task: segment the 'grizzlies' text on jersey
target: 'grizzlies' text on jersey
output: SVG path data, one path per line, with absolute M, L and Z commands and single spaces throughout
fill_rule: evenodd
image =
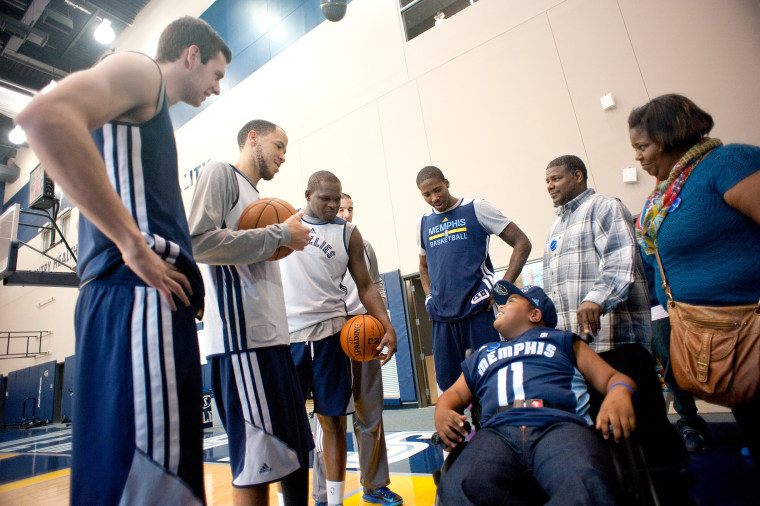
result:
M 327 224 L 319 219 L 304 215 L 301 223 L 311 229 L 311 239 L 303 251 L 296 251 L 280 261 L 289 329 L 291 333 L 340 316 L 346 316 L 345 293 L 340 284 L 348 265 L 348 244 L 353 226 L 344 220 L 337 217 Z

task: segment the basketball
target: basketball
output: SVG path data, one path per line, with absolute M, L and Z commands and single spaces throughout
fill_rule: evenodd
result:
M 274 224 L 278 224 L 283 222 L 296 213 L 296 210 L 288 203 L 282 199 L 274 198 L 261 198 L 246 207 L 239 218 L 238 229 L 243 230 L 258 228 L 262 228 Z M 281 259 L 293 252 L 293 250 L 285 246 L 280 246 L 267 261 L 273 261 Z
M 369 315 L 359 315 L 351 318 L 346 322 L 342 328 L 340 338 L 340 343 L 343 350 L 351 359 L 358 361 L 368 361 L 374 359 L 379 352 L 376 348 L 379 344 L 384 334 L 384 327 L 377 319 Z

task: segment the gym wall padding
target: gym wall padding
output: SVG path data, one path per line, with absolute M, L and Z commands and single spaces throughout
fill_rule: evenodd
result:
M 30 367 L 9 373 L 7 383 L 7 394 L 4 415 L 4 424 L 19 424 L 26 421 L 30 421 L 34 418 L 49 422 L 53 420 L 54 412 L 54 390 L 56 374 L 56 361 L 51 361 L 46 363 Z
M 205 389 L 212 390 L 213 385 L 211 364 L 207 363 L 202 365 L 202 388 Z
M 396 270 L 380 274 L 385 288 L 391 321 L 396 332 L 397 338 L 396 367 L 398 379 L 399 399 L 400 403 L 411 402 L 418 402 L 415 385 L 415 379 L 412 360 L 412 351 L 409 339 L 409 335 L 400 274 L 400 270 Z
M 4 424 L 4 407 L 6 403 L 5 401 L 6 397 L 5 395 L 6 389 L 7 377 L 0 375 L 0 424 Z
M 73 421 L 73 398 L 74 378 L 76 362 L 76 357 L 73 355 L 65 358 L 64 366 L 62 390 L 61 401 L 61 413 L 62 421 Z

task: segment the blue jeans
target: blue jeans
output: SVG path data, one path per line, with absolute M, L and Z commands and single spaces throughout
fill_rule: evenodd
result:
M 534 427 L 503 425 L 478 431 L 442 478 L 438 488 L 438 494 L 442 505 L 501 505 L 507 502 L 519 479 L 531 469 L 536 479 L 551 498 L 547 504 L 617 505 L 614 495 L 616 485 L 609 456 L 600 438 L 592 429 L 570 422 L 559 422 L 546 427 Z
M 659 360 L 665 371 L 665 382 L 673 394 L 674 408 L 680 417 L 677 424 L 680 433 L 687 429 L 694 429 L 704 435 L 706 431 L 706 421 L 698 415 L 698 409 L 692 394 L 680 388 L 674 378 L 670 362 L 670 335 L 671 329 L 668 317 L 652 321 L 652 347 L 654 356 Z

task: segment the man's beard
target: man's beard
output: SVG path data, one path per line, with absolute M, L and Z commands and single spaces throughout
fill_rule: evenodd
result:
M 260 145 L 256 147 L 256 159 L 259 170 L 259 174 L 263 180 L 267 181 L 272 180 L 275 174 L 267 165 L 264 159 L 263 155 L 263 151 Z

